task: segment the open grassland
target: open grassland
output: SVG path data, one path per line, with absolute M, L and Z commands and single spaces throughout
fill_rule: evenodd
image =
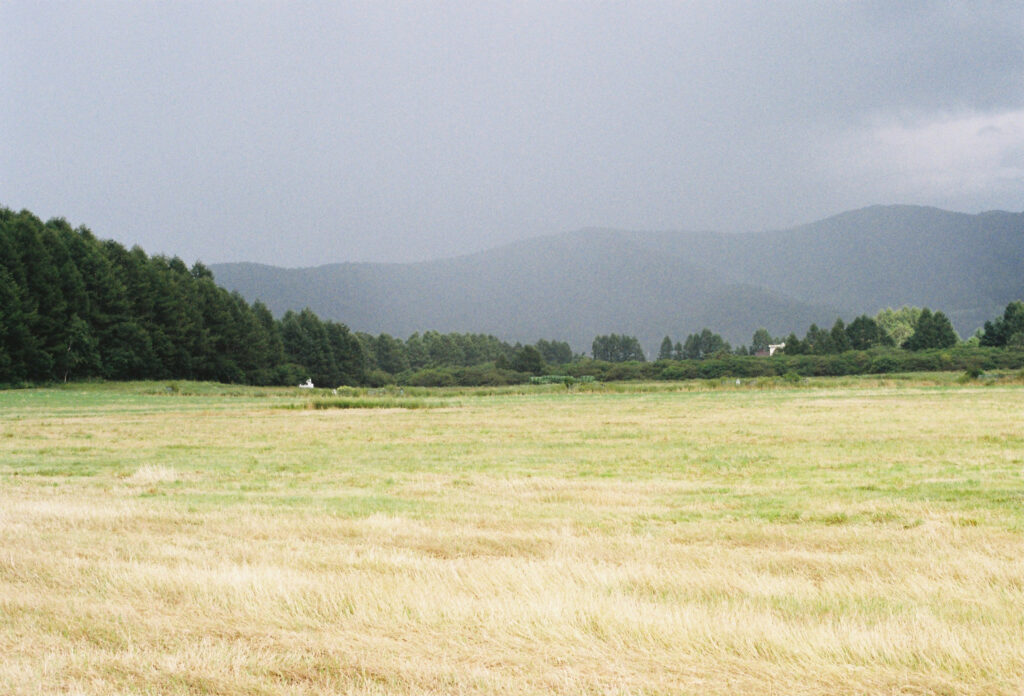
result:
M 1023 694 L 1024 690 L 1024 386 L 1018 378 L 960 385 L 945 375 L 903 379 L 735 383 L 558 386 L 326 395 L 193 384 L 78 385 L 64 388 L 0 392 L 0 694 L 493 694 Z

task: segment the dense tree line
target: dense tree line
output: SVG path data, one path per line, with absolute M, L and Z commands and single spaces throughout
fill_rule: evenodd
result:
M 612 334 L 595 337 L 593 359 L 578 356 L 558 364 L 559 375 L 608 381 L 636 379 L 672 380 L 724 378 L 832 376 L 928 371 L 1011 369 L 1024 368 L 1024 301 L 1009 304 L 1002 317 L 986 323 L 984 331 L 961 343 L 945 314 L 925 308 L 907 307 L 883 310 L 874 317 L 862 315 L 847 324 L 840 319 L 828 330 L 812 325 L 801 340 L 794 333 L 780 340 L 761 327 L 754 332 L 750 345 L 733 348 L 722 337 L 707 329 L 689 335 L 684 342 L 674 342 L 667 336 L 663 339 L 656 362 L 645 362 L 639 341 L 635 337 Z M 532 371 L 519 364 L 516 372 L 501 374 L 479 369 L 432 370 L 400 377 L 399 382 L 422 385 L 451 385 L 503 384 L 526 381 L 523 375 Z M 786 347 L 769 360 L 758 356 L 771 345 L 786 342 Z M 502 370 L 513 366 L 501 357 L 496 365 Z
M 352 333 L 343 323 L 322 320 L 310 310 L 290 311 L 277 320 L 259 300 L 250 305 L 239 295 L 217 286 L 210 271 L 198 261 L 190 269 L 177 257 L 148 256 L 143 250 L 97 239 L 86 227 L 72 228 L 61 218 L 44 223 L 30 213 L 0 209 L 0 384 L 88 379 L 190 379 L 257 384 L 296 384 L 308 378 L 324 386 L 402 383 L 506 384 L 547 372 L 570 374 L 602 365 L 644 364 L 645 354 L 637 337 L 615 334 L 594 337 L 591 361 L 574 354 L 567 342 L 541 340 L 530 346 L 508 344 L 491 335 L 425 332 L 404 340 L 385 334 Z M 792 333 L 780 342 L 762 328 L 755 332 L 750 345 L 735 348 L 708 328 L 675 342 L 666 335 L 657 362 L 677 365 L 643 368 L 645 373 L 709 376 L 717 374 L 776 372 L 781 362 L 770 368 L 734 362 L 735 357 L 758 354 L 770 344 L 785 343 L 783 362 L 817 356 L 847 356 L 835 360 L 795 363 L 800 370 L 844 374 L 861 371 L 884 371 L 913 361 L 898 354 L 950 349 L 960 342 L 947 316 L 926 308 L 904 307 L 858 317 L 847 325 L 840 319 L 827 331 L 812 324 L 802 339 Z M 1024 303 L 1016 300 L 969 341 L 988 349 L 1024 349 Z M 688 363 L 707 363 L 707 367 L 694 368 Z M 623 375 L 636 368 L 617 367 Z M 619 373 L 605 369 L 602 378 Z
M 279 322 L 259 301 L 250 306 L 241 296 L 217 286 L 210 271 L 199 262 L 188 268 L 179 258 L 151 257 L 138 247 L 128 249 L 114 241 L 100 241 L 86 228 L 73 229 L 62 219 L 43 223 L 30 213 L 0 209 L 0 383 L 46 382 L 93 378 L 116 379 L 190 379 L 259 384 L 288 384 L 311 377 L 329 384 L 358 384 L 365 374 L 365 360 L 358 343 L 343 324 L 321 320 L 309 311 L 287 313 Z
M 685 380 L 696 379 L 834 376 L 940 371 L 959 371 L 975 373 L 988 370 L 1019 370 L 1024 367 L 1024 349 L 988 348 L 965 343 L 952 348 L 912 351 L 889 348 L 877 348 L 861 351 L 853 350 L 842 353 L 788 355 L 780 352 L 771 358 L 727 354 L 703 360 L 697 360 L 614 363 L 589 359 L 575 362 L 566 367 L 565 373 L 574 377 L 587 376 L 599 381 L 646 380 Z
M 899 310 L 886 309 L 873 318 L 866 315 L 859 316 L 848 325 L 838 318 L 830 330 L 821 329 L 813 323 L 801 341 L 792 333 L 784 341 L 786 355 L 822 355 L 843 353 L 852 350 L 862 351 L 878 347 L 897 347 L 912 351 L 949 348 L 958 344 L 960 340 L 947 316 L 940 311 L 934 313 L 928 308 L 903 307 Z
M 404 341 L 386 334 L 375 336 L 362 332 L 355 334 L 367 357 L 369 369 L 382 371 L 392 376 L 408 371 L 442 367 L 469 367 L 501 361 L 510 365 L 525 348 L 519 344 L 512 345 L 491 335 L 464 333 L 442 334 L 436 331 L 427 331 L 422 334 L 416 332 Z M 569 343 L 541 339 L 534 345 L 528 347 L 536 351 L 545 363 L 560 364 L 569 362 L 574 358 Z
M 0 384 L 64 381 L 79 379 L 188 379 L 257 384 L 296 384 L 310 378 L 317 384 L 334 386 L 396 381 L 393 377 L 427 369 L 470 367 L 504 361 L 506 370 L 539 373 L 545 365 L 567 363 L 574 357 L 567 342 L 541 340 L 534 346 L 512 345 L 482 334 L 414 334 L 405 341 L 386 335 L 353 334 L 343 323 L 322 320 L 309 309 L 288 312 L 278 321 L 259 300 L 250 305 L 239 295 L 217 286 L 211 272 L 199 262 L 190 268 L 177 257 L 149 256 L 138 247 L 128 249 L 114 241 L 100 241 L 85 227 L 73 229 L 61 218 L 44 223 L 30 213 L 0 208 Z
M 417 332 L 405 340 L 385 334 L 374 336 L 361 332 L 356 334 L 367 360 L 368 382 L 372 384 L 383 384 L 411 379 L 413 374 L 448 368 L 471 368 L 492 364 L 498 371 L 540 374 L 546 365 L 560 365 L 573 361 L 574 357 L 569 343 L 542 339 L 533 345 L 510 344 L 491 335 L 466 333 L 442 334 L 436 331 L 427 331 L 421 334 Z M 505 383 L 512 377 L 491 375 L 494 382 Z
M 688 335 L 684 342 L 673 342 L 669 336 L 665 336 L 660 346 L 658 360 L 700 360 L 728 354 L 732 351 L 731 345 L 719 335 L 714 333 L 709 329 L 705 328 L 701 332 Z M 745 347 L 742 354 L 746 354 Z
M 947 348 L 957 345 L 959 339 L 948 317 L 941 312 L 932 312 L 929 308 L 903 307 L 897 310 L 889 309 L 883 310 L 874 317 L 862 315 L 847 324 L 839 317 L 830 329 L 823 329 L 812 323 L 801 340 L 794 332 L 781 339 L 772 337 L 766 329 L 760 328 L 755 331 L 749 346 L 741 345 L 734 349 L 719 335 L 706 328 L 698 333 L 691 334 L 682 342 L 673 343 L 669 336 L 665 336 L 659 350 L 658 360 L 699 360 L 720 359 L 732 355 L 744 356 L 761 354 L 768 351 L 770 345 L 786 344 L 783 350 L 786 355 L 827 355 L 878 348 L 900 348 L 912 351 Z M 1005 317 L 994 324 L 986 323 L 986 330 L 990 336 L 999 336 L 985 340 L 993 341 L 1006 340 L 1002 343 L 990 342 L 981 345 L 1013 345 L 1010 335 L 1020 333 L 1019 342 L 1024 343 L 1024 309 L 1015 309 L 1018 304 L 1024 308 L 1024 304 L 1017 302 L 1008 307 Z

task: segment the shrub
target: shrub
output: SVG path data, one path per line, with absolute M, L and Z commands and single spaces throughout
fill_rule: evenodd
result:
M 708 379 L 713 379 L 725 376 L 728 372 L 726 364 L 721 360 L 707 360 L 700 363 L 698 367 L 698 373 L 701 378 Z
M 396 383 L 395 377 L 388 373 L 379 369 L 375 369 L 368 373 L 366 377 L 366 385 L 372 387 L 377 388 Z
M 639 363 L 633 362 L 627 363 L 615 363 L 599 378 L 603 381 L 619 381 L 636 380 L 640 379 L 644 376 Z
M 502 370 L 495 367 L 474 367 L 455 370 L 454 378 L 459 386 L 502 386 L 514 384 L 520 384 L 526 381 L 527 375 L 513 370 Z
M 695 379 L 697 376 L 697 371 L 695 363 L 691 361 L 685 361 L 671 363 L 662 369 L 659 378 L 665 380 L 682 380 Z
M 454 376 L 451 372 L 437 369 L 425 369 L 416 372 L 411 375 L 406 383 L 411 386 L 430 387 L 443 387 L 456 386 L 456 380 Z
M 884 355 L 873 359 L 870 364 L 869 371 L 874 374 L 881 374 L 890 373 L 898 371 L 899 367 L 898 362 L 891 357 L 892 356 Z
M 611 366 L 611 364 L 600 360 L 584 359 L 568 365 L 567 373 L 574 377 L 579 378 L 586 375 L 603 380 L 603 376 Z

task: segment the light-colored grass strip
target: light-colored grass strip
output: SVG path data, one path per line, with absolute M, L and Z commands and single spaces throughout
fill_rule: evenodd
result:
M 503 393 L 460 400 L 460 408 L 280 410 L 292 397 L 174 397 L 129 393 L 118 412 L 116 388 L 71 414 L 72 395 L 54 389 L 51 414 L 30 405 L 2 411 L 0 426 L 0 693 L 331 694 L 638 694 L 1019 694 L 1024 675 L 1024 396 L 1020 387 L 917 383 L 892 387 L 865 380 L 795 389 L 644 389 L 598 392 Z M 182 406 L 152 413 L 147 399 Z M 190 398 L 224 399 L 196 411 Z

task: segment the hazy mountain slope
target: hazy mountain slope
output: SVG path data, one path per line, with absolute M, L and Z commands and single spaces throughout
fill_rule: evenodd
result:
M 705 258 L 711 267 L 739 274 L 748 282 L 776 289 L 805 301 L 813 298 L 846 311 L 872 311 L 885 306 L 907 304 L 925 305 L 944 310 L 959 323 L 961 331 L 970 331 L 1021 293 L 1024 288 L 1024 215 L 999 212 L 970 215 L 912 206 L 878 206 L 843 214 L 799 228 L 756 235 L 744 235 L 742 241 L 734 238 Z
M 402 336 L 427 329 L 490 333 L 509 340 L 533 341 L 541 337 L 569 340 L 577 350 L 586 350 L 596 334 L 613 332 L 635 334 L 648 346 L 656 345 L 666 333 L 680 339 L 706 325 L 744 341 L 760 323 L 769 322 L 779 332 L 786 327 L 775 318 L 798 316 L 801 323 L 834 319 L 835 309 L 817 308 L 754 287 L 734 284 L 678 255 L 613 232 L 594 232 L 533 240 L 466 257 L 419 264 L 344 264 L 305 269 L 282 269 L 251 264 L 227 264 L 212 267 L 219 283 L 250 298 L 262 298 L 276 315 L 290 308 L 309 307 L 322 316 L 343 320 L 353 329 Z
M 762 324 L 775 334 L 803 333 L 811 322 L 829 326 L 839 314 L 846 318 L 904 304 L 925 305 L 946 311 L 964 336 L 998 313 L 1010 301 L 1024 296 L 1024 214 L 996 213 L 969 215 L 907 205 L 857 210 L 794 229 L 743 235 L 668 232 L 646 233 L 593 229 L 528 240 L 467 256 L 415 264 L 339 264 L 303 269 L 286 269 L 250 264 L 222 264 L 211 267 L 219 283 L 252 299 L 260 298 L 276 313 L 308 306 L 324 317 L 345 321 L 352 329 L 402 336 L 425 330 L 486 332 L 511 340 L 532 341 L 542 337 L 569 340 L 577 350 L 588 349 L 594 335 L 612 332 L 636 334 L 651 351 L 666 333 L 677 339 L 707 326 L 734 342 L 744 342 Z

